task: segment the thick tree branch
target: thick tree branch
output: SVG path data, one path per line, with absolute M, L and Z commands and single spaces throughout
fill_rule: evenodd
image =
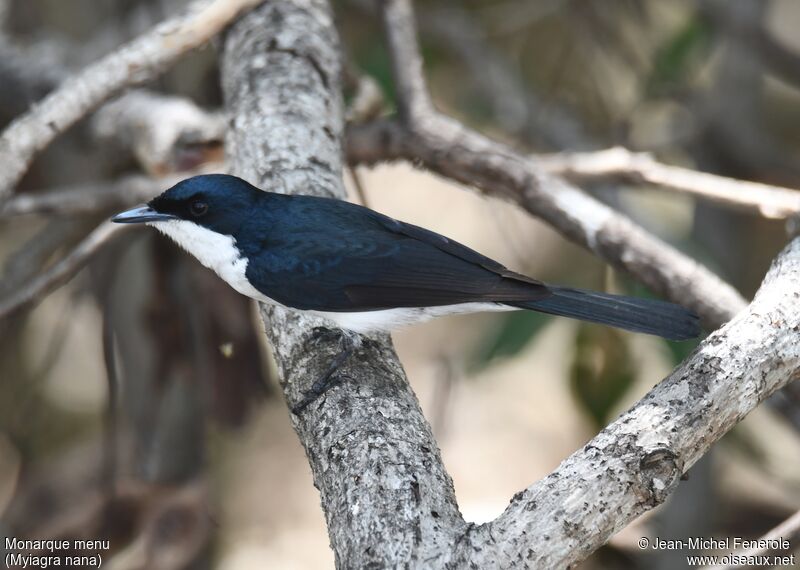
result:
M 797 293 L 800 289 L 800 239 L 795 239 L 775 260 L 752 304 L 729 323 L 703 341 L 698 350 L 632 408 L 564 462 L 552 474 L 516 495 L 500 518 L 471 532 L 459 551 L 456 562 L 479 561 L 480 568 L 506 568 L 514 566 L 542 568 L 566 568 L 582 560 L 637 516 L 663 502 L 678 484 L 681 476 L 720 438 L 772 393 L 800 377 L 800 304 Z
M 182 15 L 167 21 L 104 57 L 67 80 L 24 115 L 16 119 L 0 137 L 0 203 L 5 201 L 38 152 L 45 148 L 53 139 L 95 108 L 125 88 L 151 79 L 186 52 L 203 44 L 220 31 L 241 12 L 257 4 L 262 0 L 204 0 Z
M 800 355 L 797 345 L 800 326 L 795 295 L 789 293 L 800 287 L 800 242 L 794 242 L 775 263 L 752 306 L 702 343 L 697 352 L 636 406 L 560 466 L 555 473 L 516 496 L 507 511 L 494 522 L 470 529 L 456 547 L 455 564 L 492 568 L 520 567 L 565 567 L 580 561 L 636 516 L 662 502 L 677 485 L 681 475 L 719 438 L 765 398 L 796 378 Z M 745 303 L 733 290 L 703 268 L 662 243 L 620 215 L 560 180 L 531 165 L 529 160 L 435 112 L 425 92 L 408 0 L 385 0 L 384 12 L 399 96 L 409 99 L 401 106 L 403 123 L 386 122 L 362 128 L 348 148 L 348 156 L 366 162 L 389 158 L 421 158 L 426 167 L 452 178 L 513 199 L 575 240 L 630 272 L 673 299 L 689 303 L 714 327 L 730 319 Z
M 339 373 L 340 383 L 291 420 L 306 451 L 327 520 L 331 543 L 339 568 L 367 568 L 443 566 L 455 536 L 465 528 L 455 502 L 451 480 L 443 468 L 437 446 L 388 338 L 366 339 L 364 345 Z M 222 61 L 223 88 L 232 126 L 227 139 L 232 171 L 267 190 L 343 197 L 340 137 L 343 127 L 338 42 L 329 7 L 324 0 L 275 0 L 242 17 L 226 35 Z M 267 306 L 261 307 L 268 335 L 274 347 L 283 389 L 290 405 L 300 401 L 306 389 L 324 372 L 339 349 L 335 340 L 312 336 L 312 327 L 321 323 L 292 311 Z
M 645 153 L 635 153 L 619 146 L 601 151 L 580 153 L 563 153 L 536 156 L 531 160 L 552 175 L 562 176 L 578 181 L 591 181 L 608 178 L 620 179 L 636 184 L 644 183 L 714 202 L 718 202 L 741 210 L 754 212 L 766 218 L 784 219 L 796 216 L 800 213 L 800 191 L 754 182 L 738 180 L 685 168 L 660 163 Z

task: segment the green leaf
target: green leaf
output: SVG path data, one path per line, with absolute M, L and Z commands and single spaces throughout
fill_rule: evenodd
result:
M 652 94 L 663 92 L 672 85 L 682 83 L 691 72 L 694 67 L 710 49 L 712 42 L 712 31 L 708 21 L 696 15 L 690 19 L 657 50 L 654 56 L 652 71 L 647 81 L 647 93 Z
M 504 315 L 501 326 L 483 338 L 479 347 L 474 353 L 475 357 L 469 368 L 474 372 L 483 369 L 497 359 L 512 357 L 521 352 L 525 347 L 542 329 L 552 318 L 548 315 L 532 311 L 515 311 Z
M 369 47 L 369 49 L 361 50 L 356 53 L 356 59 L 357 67 L 373 78 L 377 82 L 381 89 L 388 105 L 392 108 L 396 107 L 394 88 L 392 77 L 391 60 L 385 47 L 380 43 L 375 43 Z
M 575 350 L 570 372 L 570 384 L 573 395 L 583 411 L 587 413 L 599 429 L 606 425 L 612 412 L 635 381 L 636 372 L 624 334 L 614 329 L 595 325 L 583 324 L 577 330 L 575 341 Z

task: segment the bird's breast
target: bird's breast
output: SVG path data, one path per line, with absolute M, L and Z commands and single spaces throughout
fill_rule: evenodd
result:
M 242 294 L 260 301 L 275 303 L 252 286 L 246 276 L 248 261 L 236 245 L 235 239 L 231 236 L 218 233 L 188 221 L 182 220 L 171 220 L 149 223 L 166 235 L 181 247 L 197 259 L 203 265 L 212 270 L 238 292 Z

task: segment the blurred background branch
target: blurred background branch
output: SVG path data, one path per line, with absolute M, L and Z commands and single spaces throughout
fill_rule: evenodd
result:
M 630 184 L 646 183 L 668 190 L 690 194 L 698 198 L 757 213 L 766 218 L 785 219 L 795 217 L 800 213 L 800 194 L 797 190 L 772 186 L 760 183 L 732 179 L 716 175 L 659 163 L 646 153 L 633 153 L 621 147 L 586 153 L 563 153 L 533 157 L 539 166 L 554 175 L 562 176 L 579 181 L 589 181 L 608 178 L 623 180 Z
M 69 78 L 26 114 L 14 120 L 0 137 L 0 159 L 7 167 L 0 176 L 0 201 L 6 199 L 37 153 L 43 149 L 59 134 L 71 126 L 86 114 L 125 88 L 151 79 L 186 52 L 203 44 L 220 31 L 242 11 L 255 5 L 258 0 L 209 0 L 194 5 L 185 15 L 166 22 L 88 67 L 79 74 Z

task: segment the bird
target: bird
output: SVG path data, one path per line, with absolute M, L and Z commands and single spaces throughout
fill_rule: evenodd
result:
M 448 314 L 527 309 L 682 341 L 699 335 L 699 319 L 690 309 L 668 302 L 551 285 L 510 270 L 498 262 L 438 233 L 394 219 L 369 208 L 337 199 L 263 191 L 240 178 L 225 174 L 203 174 L 183 180 L 142 206 L 114 215 L 113 223 L 145 223 L 161 231 L 240 293 L 262 302 L 310 313 L 349 331 L 362 334 L 385 332 Z
M 342 331 L 345 347 L 331 368 L 339 366 L 358 344 L 359 335 L 386 332 L 444 315 L 490 311 L 529 310 L 586 321 L 675 340 L 686 340 L 700 335 L 699 317 L 684 306 L 658 300 L 631 297 L 548 284 L 514 271 L 468 247 L 435 232 L 390 217 L 363 206 L 336 199 L 305 195 L 289 195 L 261 190 L 242 179 L 228 174 L 204 174 L 182 180 L 145 204 L 113 216 L 113 223 L 144 223 L 161 231 L 240 293 L 259 301 L 312 314 Z

